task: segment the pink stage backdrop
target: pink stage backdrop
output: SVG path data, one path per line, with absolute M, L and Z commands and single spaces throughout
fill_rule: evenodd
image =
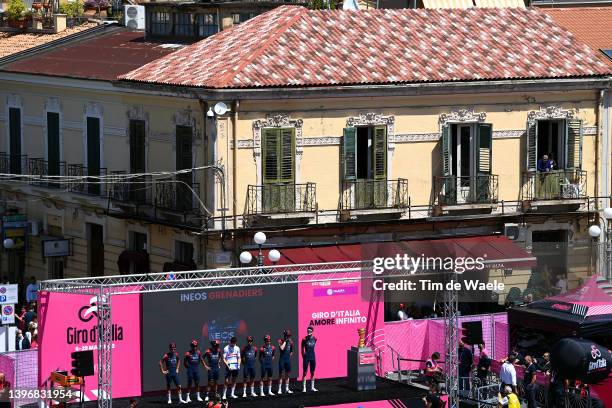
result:
M 298 283 L 298 316 L 299 338 L 296 345 L 299 353 L 301 339 L 306 335 L 306 330 L 309 325 L 314 326 L 314 334 L 318 341 L 316 349 L 317 359 L 316 378 L 324 378 L 343 377 L 347 375 L 347 350 L 358 343 L 357 328 L 367 328 L 366 343 L 372 346 L 374 350 L 383 349 L 385 341 L 384 320 L 384 308 L 382 297 L 376 297 L 370 301 L 370 293 L 362 293 L 367 284 L 357 279 L 358 275 L 353 273 L 346 275 L 347 279 L 339 281 L 309 282 Z M 301 377 L 302 363 L 300 356 L 300 367 L 299 376 Z M 300 280 L 307 280 L 309 276 L 302 276 Z
M 95 374 L 91 377 L 86 377 L 86 387 L 85 394 L 86 400 L 97 400 L 97 353 L 95 349 L 97 344 L 96 313 L 97 309 L 94 298 L 86 295 L 75 295 L 59 293 L 48 293 L 40 292 L 39 297 L 39 382 L 42 387 L 53 370 L 71 371 L 71 352 L 94 349 Z M 140 294 L 114 296 L 112 300 L 113 352 L 113 397 L 117 398 L 141 395 L 140 304 Z

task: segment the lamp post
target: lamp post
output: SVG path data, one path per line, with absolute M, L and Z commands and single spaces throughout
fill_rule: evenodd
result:
M 265 258 L 262 251 L 263 246 L 267 239 L 265 233 L 261 232 L 257 232 L 254 236 L 253 240 L 258 246 L 258 253 L 256 261 L 256 265 L 263 268 L 264 264 Z M 246 265 L 252 263 L 253 257 L 249 251 L 243 251 L 239 257 L 241 263 Z M 271 249 L 268 254 L 268 259 L 273 263 L 277 263 L 280 259 L 281 255 L 279 251 L 275 249 Z
M 609 226 L 612 221 L 612 208 L 608 207 L 603 210 L 603 215 L 605 227 L 605 232 L 604 239 L 606 255 L 605 260 L 605 276 L 608 281 L 612 282 L 612 228 Z M 598 225 L 593 225 L 589 227 L 588 232 L 591 237 L 595 239 L 600 238 L 602 230 Z

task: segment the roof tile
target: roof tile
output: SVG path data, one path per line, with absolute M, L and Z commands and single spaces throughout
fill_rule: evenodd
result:
M 367 84 L 565 77 L 602 76 L 612 73 L 612 68 L 595 52 L 553 21 L 548 15 L 535 9 L 477 9 L 457 10 L 441 9 L 342 11 L 313 11 L 294 6 L 282 6 L 231 29 L 220 33 L 139 68 L 120 77 L 125 80 L 211 88 L 237 88 L 303 86 L 319 86 L 331 84 Z

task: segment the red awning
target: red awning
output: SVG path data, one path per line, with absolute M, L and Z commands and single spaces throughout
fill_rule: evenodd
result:
M 364 243 L 333 245 L 317 245 L 298 247 L 277 248 L 281 253 L 280 265 L 371 260 L 376 257 L 393 257 L 405 254 L 416 257 L 420 256 L 429 257 L 480 257 L 485 258 L 485 264 L 490 268 L 527 268 L 536 266 L 538 260 L 505 236 L 495 235 L 497 236 L 483 236 L 439 239 L 435 240 L 410 240 L 373 243 Z M 265 265 L 271 264 L 267 257 L 268 249 L 264 249 Z M 258 254 L 255 249 L 252 253 L 254 257 Z

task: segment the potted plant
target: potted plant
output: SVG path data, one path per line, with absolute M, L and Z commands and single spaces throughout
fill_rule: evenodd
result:
M 26 10 L 26 6 L 23 0 L 10 0 L 7 9 L 6 13 L 9 24 L 9 26 L 13 28 L 26 29 L 27 25 Z
M 86 11 L 94 11 L 98 17 L 107 17 L 107 9 L 109 8 L 110 4 L 108 0 L 85 0 L 84 6 Z
M 39 2 L 35 1 L 37 2 L 32 3 L 32 9 L 36 10 L 36 12 L 40 11 L 43 7 L 43 4 Z

